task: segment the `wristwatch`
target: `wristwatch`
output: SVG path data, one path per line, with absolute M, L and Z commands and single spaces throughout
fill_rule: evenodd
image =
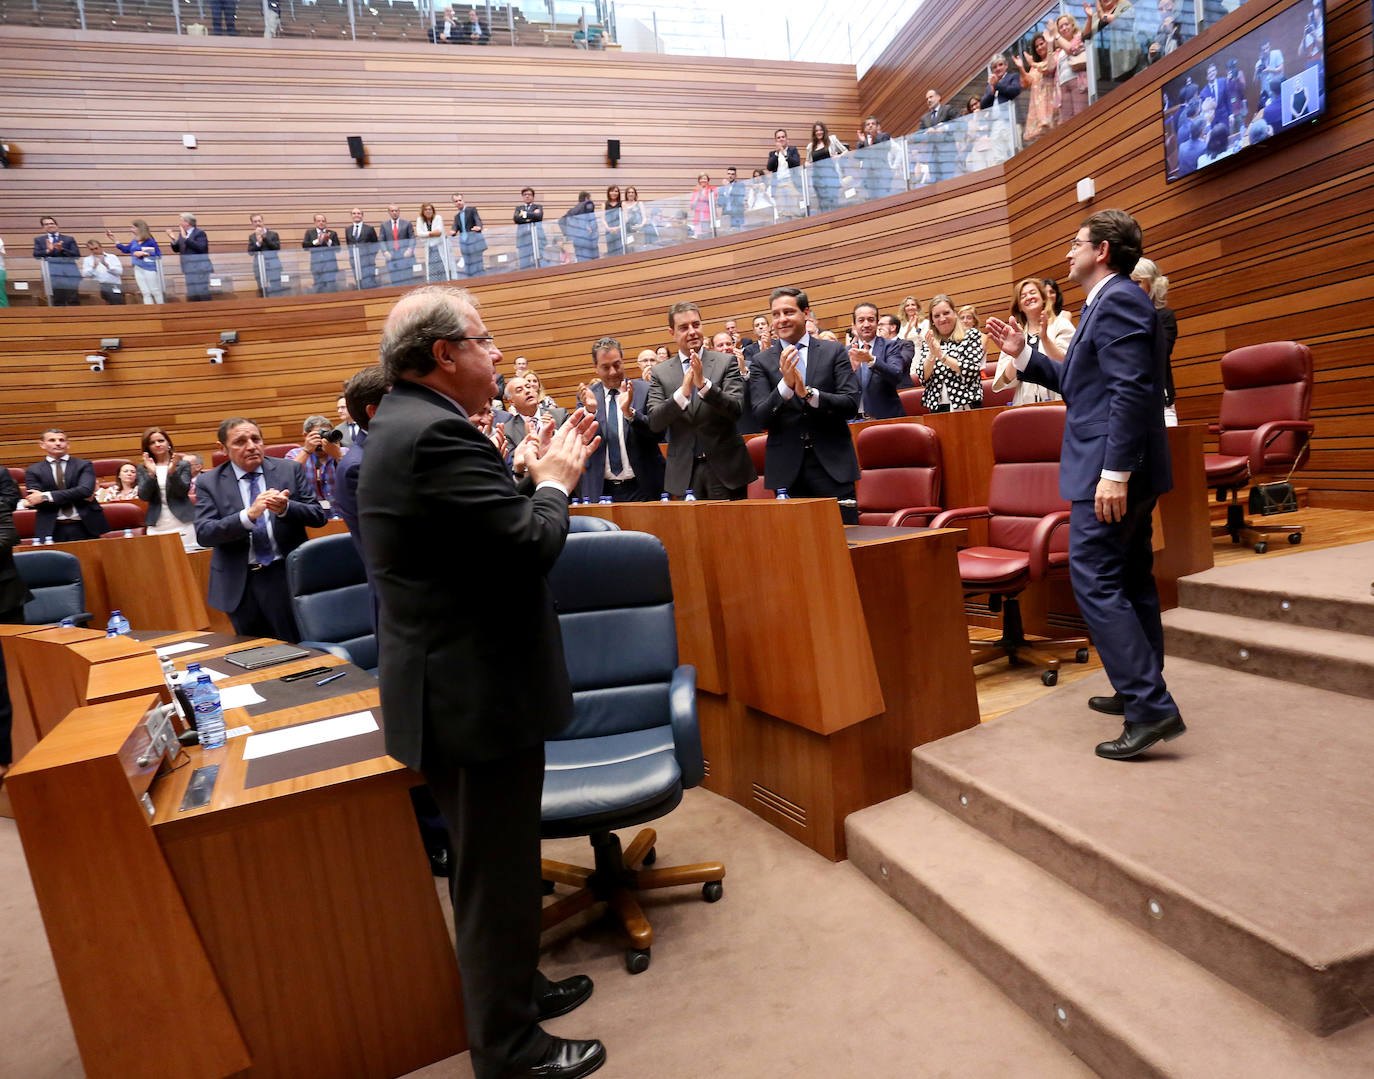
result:
M 815 387 L 806 387 L 805 400 L 810 401 L 820 393 Z

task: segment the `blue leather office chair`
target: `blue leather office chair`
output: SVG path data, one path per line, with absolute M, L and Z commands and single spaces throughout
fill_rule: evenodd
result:
M 696 711 L 696 671 L 678 663 L 673 600 L 666 553 L 659 539 L 641 532 L 614 532 L 571 535 L 549 578 L 557 606 L 574 701 L 574 719 L 567 729 L 546 743 L 546 765 L 542 804 L 542 831 L 545 839 L 589 835 L 595 858 L 595 869 L 543 860 L 544 880 L 573 886 L 577 890 L 544 908 L 545 929 L 603 900 L 623 923 L 632 941 L 625 963 L 632 974 L 648 969 L 653 933 L 636 896 L 637 891 L 701 883 L 704 899 L 714 903 L 723 893 L 724 866 L 718 862 L 653 869 L 656 831 L 644 828 L 624 850 L 614 831 L 654 820 L 678 806 L 684 789 L 700 784 L 705 772 Z
M 85 625 L 93 616 L 85 610 L 84 582 L 79 560 L 67 551 L 15 551 L 14 564 L 33 595 L 33 599 L 24 605 L 24 623 L 30 625 L 56 624 L 69 617 L 79 625 Z
M 378 664 L 378 649 L 370 613 L 372 601 L 363 565 L 349 535 L 342 533 L 309 540 L 291 552 L 286 559 L 287 576 L 293 611 L 302 639 L 301 646 L 316 648 L 344 658 L 375 676 Z
M 569 533 L 587 533 L 620 531 L 619 526 L 606 519 L 590 515 L 571 514 L 569 525 Z

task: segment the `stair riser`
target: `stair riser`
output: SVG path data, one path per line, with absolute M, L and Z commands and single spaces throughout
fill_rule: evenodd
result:
M 1165 647 L 1167 653 L 1243 673 L 1278 679 L 1298 684 L 1319 686 L 1330 691 L 1374 699 L 1374 666 L 1344 657 L 1289 650 L 1230 637 L 1201 632 L 1165 624 Z
M 913 755 L 913 789 L 940 807 L 1066 883 L 1113 913 L 1312 1033 L 1326 1035 L 1366 1016 L 1358 1001 L 1341 986 L 1363 984 L 1370 976 L 1368 971 L 1314 970 L 1287 952 L 1196 903 L 1191 898 L 1125 864 L 1106 859 L 1085 840 L 1059 832 L 986 791 L 965 774 L 922 758 L 918 749 Z M 1160 918 L 1149 913 L 1152 900 L 1164 912 Z
M 1374 606 L 1299 595 L 1283 595 L 1270 591 L 1246 589 L 1191 581 L 1186 577 L 1179 580 L 1179 602 L 1183 607 L 1263 620 L 1282 624 L 1374 636 Z M 1286 610 L 1281 606 L 1285 601 L 1290 605 Z
M 1133 1050 L 1129 1043 L 1097 1020 L 1090 1000 L 1078 1001 L 1070 991 L 1056 985 L 997 940 L 991 937 L 963 915 L 957 906 L 897 864 L 886 864 L 882 853 L 860 829 L 847 828 L 847 851 L 850 861 L 890 897 L 914 915 L 1096 1072 L 1112 1079 L 1167 1079 L 1167 1075 Z M 1056 1006 L 1067 1011 L 1067 1023 L 1056 1019 Z

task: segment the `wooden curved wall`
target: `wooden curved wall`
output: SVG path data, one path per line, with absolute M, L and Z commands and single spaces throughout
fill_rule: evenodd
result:
M 0 32 L 0 67 L 12 73 L 0 90 L 1 135 L 18 149 L 22 167 L 6 171 L 0 230 L 12 252 L 26 250 L 42 213 L 53 213 L 79 240 L 110 225 L 122 238 L 132 217 L 146 217 L 160 235 L 184 209 L 195 212 L 216 250 L 244 250 L 250 212 L 263 211 L 270 226 L 298 241 L 318 210 L 340 225 L 356 203 L 376 222 L 393 198 L 412 220 L 424 200 L 451 214 L 450 195 L 459 190 L 493 222 L 508 223 L 521 185 L 534 185 L 553 217 L 572 204 L 580 188 L 601 200 L 608 183 L 635 184 L 644 200 L 688 193 L 703 168 L 718 180 L 733 163 L 744 177 L 765 164 L 776 125 L 804 130 L 817 118 L 843 134 L 857 127 L 858 99 L 854 66 L 531 48 L 444 48 L 416 45 L 60 31 L 15 27 Z M 369 166 L 359 170 L 346 151 L 349 134 L 363 137 Z M 620 138 L 623 156 L 617 169 L 606 162 L 606 139 Z M 196 134 L 198 149 L 183 149 L 182 134 Z M 34 63 L 34 56 L 55 54 L 60 63 Z
M 772 285 L 788 281 L 808 288 L 826 325 L 843 326 L 854 301 L 871 297 L 890 310 L 905 293 L 947 291 L 989 313 L 1005 307 L 1015 279 L 1049 273 L 1063 280 L 1065 246 L 1087 209 L 1075 202 L 1074 182 L 1087 175 L 1097 181 L 1096 207 L 1122 205 L 1145 225 L 1147 249 L 1170 277 L 1181 333 L 1174 364 L 1184 419 L 1214 420 L 1220 391 L 1217 358 L 1228 349 L 1262 340 L 1295 338 L 1312 346 L 1318 367 L 1313 412 L 1319 428 L 1311 464 L 1301 477 L 1316 504 L 1374 507 L 1374 362 L 1374 73 L 1368 0 L 1329 0 L 1327 26 L 1329 115 L 1306 131 L 1285 136 L 1268 152 L 1230 161 L 1169 186 L 1163 180 L 1158 84 L 1209 48 L 1243 33 L 1280 5 L 1276 0 L 1253 0 L 1183 49 L 1005 167 L 819 219 L 687 248 L 488 280 L 477 293 L 509 359 L 525 353 L 560 397 L 589 373 L 588 343 L 603 332 L 618 334 L 630 352 L 667 341 L 663 313 L 673 299 L 695 298 L 711 325 L 760 310 Z M 309 411 L 328 411 L 341 378 L 374 359 L 378 329 L 395 292 L 186 307 L 15 311 L 0 317 L 0 455 L 12 462 L 33 459 L 35 434 L 56 417 L 69 426 L 79 452 L 99 456 L 130 452 L 135 433 L 151 422 L 168 422 L 185 448 L 206 448 L 213 427 L 229 409 L 257 414 L 271 438 L 286 438 Z M 126 340 L 103 377 L 88 373 L 79 358 L 102 336 L 116 333 Z M 226 329 L 239 329 L 243 341 L 223 368 L 210 368 L 202 352 Z M 1082 292 L 1068 285 L 1067 302 L 1076 311 Z

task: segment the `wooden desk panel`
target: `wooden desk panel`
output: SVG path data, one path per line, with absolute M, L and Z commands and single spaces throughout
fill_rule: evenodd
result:
M 210 564 L 213 552 L 207 549 L 187 553 L 186 558 L 195 581 L 197 592 L 202 598 L 208 596 L 210 572 Z M 232 634 L 236 632 L 227 614 L 206 604 L 206 626 L 214 632 Z

